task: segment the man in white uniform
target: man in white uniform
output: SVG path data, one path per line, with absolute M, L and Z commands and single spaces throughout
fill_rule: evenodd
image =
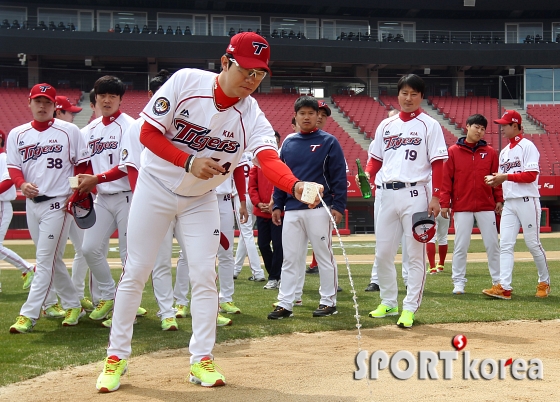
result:
M 376 230 L 376 258 L 378 262 L 378 270 L 381 304 L 374 310 L 369 313 L 369 317 L 380 318 L 398 314 L 398 293 L 394 260 L 402 234 L 406 237 L 405 245 L 408 255 L 408 278 L 407 295 L 403 302 L 403 311 L 396 325 L 408 328 L 412 326 L 415 314 L 421 302 L 425 279 L 426 254 L 424 244 L 414 240 L 412 229 L 412 215 L 417 212 L 427 211 L 435 216 L 440 213 L 439 194 L 441 185 L 443 162 L 447 157 L 447 150 L 441 128 L 438 122 L 421 111 L 420 107 L 424 93 L 425 85 L 421 77 L 411 74 L 402 77 L 398 83 L 398 97 L 401 111 L 398 115 L 385 119 L 377 129 L 375 137 L 368 150 L 369 158 L 366 169 L 372 178 L 380 171 L 383 194 L 379 208 Z M 433 189 L 431 195 L 429 189 L 429 181 L 433 170 Z
M 143 289 L 155 262 L 160 244 L 172 221 L 176 221 L 175 233 L 182 250 L 186 253 L 190 268 L 192 333 L 189 349 L 191 353 L 190 381 L 207 387 L 225 385 L 225 377 L 216 370 L 212 353 L 216 337 L 216 318 L 218 311 L 218 294 L 216 284 L 215 260 L 220 240 L 219 216 L 215 188 L 227 179 L 245 151 L 251 152 L 275 185 L 296 195 L 300 199 L 306 184 L 298 180 L 278 158 L 273 129 L 251 95 L 269 71 L 270 48 L 265 39 L 254 33 L 247 32 L 233 36 L 221 60 L 221 74 L 192 69 L 180 69 L 163 85 L 141 113 L 145 119 L 140 138 L 146 149 L 131 208 L 128 230 L 128 255 L 116 294 L 111 332 L 103 371 L 98 377 L 96 387 L 100 392 L 110 392 L 119 389 L 121 375 L 127 370 L 127 360 L 130 356 L 134 313 L 140 304 Z M 317 196 L 311 208 L 319 202 Z
M 35 275 L 27 300 L 22 307 L 16 323 L 10 327 L 10 333 L 21 333 L 30 332 L 40 316 L 42 306 L 53 283 L 61 299 L 62 307 L 67 311 L 62 326 L 77 326 L 79 318 L 85 314 L 81 307 L 79 297 L 62 259 L 68 237 L 70 215 L 66 213 L 65 203 L 71 193 L 68 178 L 78 172 L 85 172 L 89 164 L 89 155 L 83 136 L 75 125 L 54 118 L 56 90 L 51 85 L 44 83 L 35 85 L 30 91 L 29 104 L 33 117 L 32 121 L 13 129 L 8 138 L 8 149 L 7 164 L 11 179 L 27 199 L 26 203 L 27 223 L 37 250 Z
M 540 155 L 535 145 L 523 136 L 521 122 L 521 117 L 516 110 L 506 110 L 501 119 L 494 122 L 501 125 L 501 131 L 510 143 L 503 148 L 499 156 L 499 172 L 487 177 L 486 183 L 491 186 L 502 184 L 504 203 L 500 225 L 500 283 L 482 291 L 486 295 L 507 300 L 511 299 L 512 286 L 511 286 L 514 263 L 514 248 L 519 229 L 523 227 L 523 236 L 526 244 L 533 257 L 538 273 L 537 298 L 546 298 L 550 292 L 550 277 L 545 252 L 540 241 L 540 232 L 541 210 L 538 187 L 539 163 Z
M 127 245 L 126 240 L 128 215 L 132 194 L 126 172 L 122 172 L 119 168 L 122 141 L 126 131 L 134 121 L 131 117 L 120 111 L 120 105 L 125 91 L 125 87 L 121 80 L 113 76 L 103 76 L 97 80 L 94 86 L 96 101 L 102 112 L 102 117 L 96 119 L 82 130 L 86 138 L 91 154 L 91 159 L 94 175 L 80 175 L 79 191 L 87 192 L 97 188 L 97 196 L 95 200 L 95 207 L 97 218 L 96 223 L 84 233 L 83 252 L 92 273 L 98 282 L 101 300 L 97 304 L 96 308 L 91 312 L 89 318 L 93 320 L 104 320 L 112 310 L 114 301 L 115 285 L 107 259 L 110 236 L 118 228 L 120 260 L 125 263 Z

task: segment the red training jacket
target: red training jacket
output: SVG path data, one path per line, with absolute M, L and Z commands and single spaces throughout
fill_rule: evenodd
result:
M 454 212 L 470 212 L 491 211 L 495 210 L 496 202 L 504 202 L 501 185 L 493 188 L 485 184 L 485 176 L 498 172 L 499 163 L 497 152 L 482 139 L 472 148 L 465 144 L 465 136 L 448 149 L 449 159 L 444 163 L 443 182 L 440 202 L 441 208 L 452 208 Z
M 261 218 L 272 219 L 272 214 L 263 212 L 256 206 L 260 203 L 264 203 L 269 204 L 272 198 L 274 187 L 270 181 L 266 177 L 262 171 L 262 169 L 254 165 L 250 170 L 249 175 L 248 191 L 250 199 L 253 205 L 253 214 Z

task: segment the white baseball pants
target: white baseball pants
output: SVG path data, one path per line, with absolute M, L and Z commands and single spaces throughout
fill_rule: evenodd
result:
M 20 309 L 20 314 L 34 320 L 39 319 L 42 306 L 45 302 L 52 284 L 56 287 L 56 291 L 60 297 L 63 309 L 80 308 L 80 300 L 75 287 L 72 282 L 66 266 L 63 261 L 64 252 L 68 237 L 69 225 L 71 217 L 64 208 L 66 197 L 57 197 L 50 200 L 35 204 L 30 200 L 26 199 L 26 211 L 28 227 L 32 238 L 36 246 L 36 268 L 34 277 L 27 300 Z
M 187 296 L 189 292 L 190 288 L 189 275 L 189 269 L 188 262 L 186 258 L 185 253 L 181 250 L 179 254 L 179 258 L 177 264 L 176 273 L 175 284 L 173 292 L 175 300 L 175 305 L 180 305 L 189 306 L 189 300 Z
M 3 246 L 3 243 L 13 215 L 13 209 L 11 201 L 0 201 L 0 259 L 6 261 L 17 268 L 20 272 L 25 273 L 33 269 L 34 265 L 25 260 L 13 251 Z
M 403 247 L 407 250 L 408 270 L 407 294 L 403 302 L 403 310 L 416 312 L 421 303 L 426 273 L 426 257 L 425 244 L 419 242 L 414 239 L 412 229 L 412 217 L 414 213 L 428 210 L 428 186 L 415 186 L 394 190 L 384 190 L 378 213 L 378 222 L 376 226 L 376 259 L 378 263 L 378 273 L 381 303 L 393 308 L 398 306 L 398 291 L 394 261 L 399 246 L 399 242 L 404 234 L 405 240 Z
M 480 229 L 488 260 L 488 266 L 493 285 L 498 284 L 500 279 L 500 256 L 498 236 L 494 211 L 482 211 L 478 212 L 454 212 L 455 239 L 452 263 L 452 280 L 454 284 L 464 284 L 467 282 L 466 275 L 468 249 L 470 244 L 472 230 L 475 218 Z
M 305 271 L 308 240 L 312 245 L 318 265 L 320 280 L 320 304 L 330 306 L 336 306 L 336 294 L 338 285 L 337 274 L 337 264 L 331 249 L 332 239 L 332 225 L 328 214 L 324 208 L 293 210 L 285 212 L 282 235 L 284 261 L 282 265 L 281 281 L 278 295 L 279 305 L 292 312 L 300 273 Z
M 220 244 L 217 254 L 218 262 L 219 292 L 219 303 L 233 302 L 234 286 L 234 257 L 233 253 L 234 241 L 234 212 L 230 194 L 216 194 L 219 209 L 220 219 L 220 232 L 226 237 L 228 244 L 227 250 Z M 190 264 L 190 255 L 188 255 L 188 260 Z
M 257 250 L 254 240 L 253 229 L 255 218 L 252 212 L 253 210 L 253 206 L 247 193 L 246 200 L 246 206 L 248 213 L 248 220 L 244 223 L 240 223 L 239 216 L 240 201 L 238 196 L 234 197 L 235 214 L 240 231 L 240 235 L 235 256 L 234 271 L 234 276 L 238 276 L 242 269 L 246 256 L 248 256 L 250 266 L 252 274 L 255 278 L 264 278 L 265 276 L 261 263 L 260 257 Z
M 190 282 L 192 286 L 191 314 L 192 318 L 192 336 L 190 341 L 191 363 L 199 362 L 205 356 L 213 358 L 212 352 L 216 337 L 216 319 L 218 311 L 218 294 L 216 286 L 215 260 L 219 242 L 219 214 L 216 196 L 212 191 L 200 196 L 187 197 L 174 194 L 166 188 L 155 178 L 141 168 L 131 209 L 128 230 L 128 253 L 122 275 L 116 291 L 111 331 L 107 356 L 115 355 L 122 359 L 127 359 L 131 353 L 131 345 L 135 315 L 142 298 L 142 292 L 156 261 L 159 248 L 172 222 L 176 220 L 175 233 L 179 244 L 188 257 L 190 265 Z
M 91 271 L 98 282 L 100 292 L 102 300 L 113 300 L 115 291 L 115 283 L 112 277 L 110 267 L 107 260 L 107 253 L 109 245 L 110 236 L 118 229 L 119 242 L 119 250 L 122 264 L 125 261 L 127 249 L 127 226 L 132 192 L 128 191 L 114 194 L 98 194 L 94 202 L 96 214 L 96 221 L 94 225 L 85 231 L 82 250 Z
M 550 282 L 549 272 L 545 252 L 540 241 L 540 230 L 541 208 L 539 199 L 534 197 L 524 197 L 520 198 L 507 199 L 504 206 L 500 223 L 500 283 L 503 289 L 507 290 L 511 290 L 512 277 L 514 262 L 514 246 L 521 226 L 523 229 L 523 236 L 526 244 L 533 257 L 538 272 L 539 282 Z

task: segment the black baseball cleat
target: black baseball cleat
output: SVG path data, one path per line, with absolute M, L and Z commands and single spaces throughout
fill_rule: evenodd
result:
M 366 287 L 365 291 L 367 292 L 380 291 L 379 285 L 376 283 L 372 282 Z
M 324 317 L 336 314 L 338 313 L 336 306 L 329 306 L 323 305 L 321 304 L 313 313 L 313 317 Z
M 306 270 L 306 274 L 318 274 L 318 266 L 308 266 L 310 267 Z
M 337 292 L 340 292 L 344 290 L 339 286 L 337 286 Z
M 282 307 L 278 306 L 277 306 L 273 312 L 269 313 L 267 318 L 277 320 L 281 319 L 285 317 L 291 317 L 293 316 L 292 311 L 287 310 Z

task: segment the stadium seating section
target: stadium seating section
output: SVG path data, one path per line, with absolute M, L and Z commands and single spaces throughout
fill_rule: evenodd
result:
M 366 138 L 373 138 L 376 129 L 381 121 L 387 117 L 388 108 L 385 107 L 371 97 L 362 95 L 358 96 L 340 95 L 333 95 L 332 98 L 335 104 L 343 114 L 360 132 L 364 133 Z
M 528 119 L 532 121 L 536 124 L 541 126 L 547 133 L 560 133 L 560 105 L 527 105 L 527 113 Z
M 12 129 L 31 120 L 31 113 L 28 105 L 29 93 L 29 89 L 25 88 L 0 88 L 0 110 L 2 110 L 2 114 L 0 116 L 0 129 L 7 133 Z M 72 103 L 77 103 L 81 96 L 81 92 L 76 89 L 65 89 L 62 91 L 58 91 L 58 95 L 66 96 L 70 99 Z
M 428 102 L 437 113 L 441 115 L 446 119 L 449 119 L 450 123 L 461 129 L 465 128 L 465 121 L 471 115 L 477 113 L 483 114 L 488 120 L 487 133 L 494 134 L 500 134 L 499 125 L 492 122 L 502 116 L 498 112 L 498 102 L 496 98 L 484 97 L 433 97 L 428 97 Z

